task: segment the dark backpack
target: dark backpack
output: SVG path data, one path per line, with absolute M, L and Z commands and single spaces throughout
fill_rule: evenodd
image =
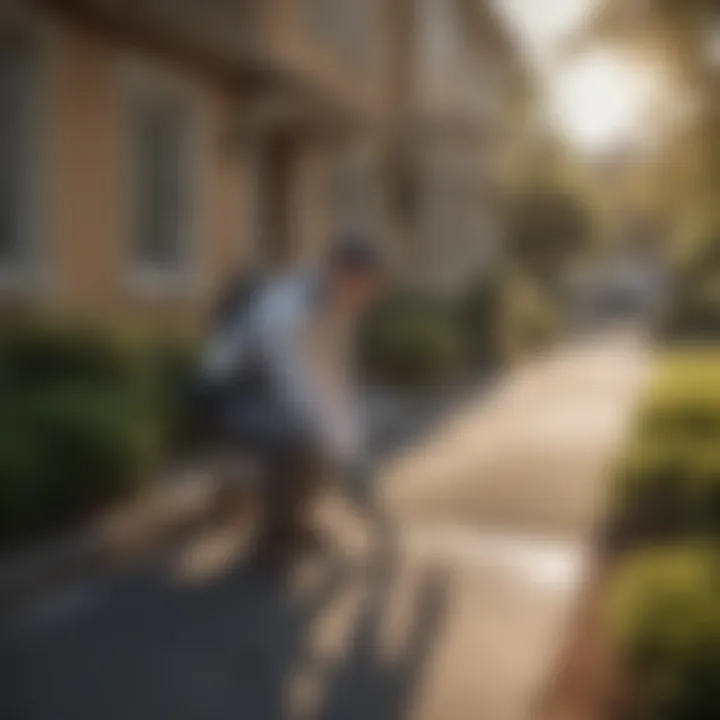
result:
M 194 384 L 192 405 L 193 424 L 195 428 L 195 435 L 201 438 L 215 432 L 217 423 L 224 413 L 225 406 L 242 391 L 243 386 L 254 383 L 253 368 L 241 367 L 235 376 L 224 378 L 220 381 L 208 378 L 203 373 L 199 373 Z M 247 271 L 238 275 L 230 281 L 221 294 L 210 322 L 208 342 L 214 337 L 228 332 L 250 309 L 252 303 L 264 285 L 264 276 L 258 271 Z
M 252 270 L 243 272 L 234 277 L 221 294 L 214 313 L 212 323 L 212 332 L 215 333 L 224 331 L 248 310 L 252 302 L 264 284 L 264 275 L 258 271 Z

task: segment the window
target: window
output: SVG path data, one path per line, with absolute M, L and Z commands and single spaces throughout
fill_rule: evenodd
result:
M 150 83 L 141 86 L 134 94 L 131 106 L 131 174 L 129 179 L 133 208 L 131 229 L 132 239 L 132 261 L 135 274 L 143 280 L 177 281 L 187 278 L 191 256 L 193 212 L 193 182 L 192 151 L 193 131 L 191 110 L 186 97 L 161 83 Z
M 32 129 L 35 116 L 33 109 L 33 98 L 35 82 L 35 67 L 31 43 L 19 36 L 0 38 L 0 268 L 16 272 L 26 266 L 31 257 L 32 187 L 33 154 L 34 150 Z

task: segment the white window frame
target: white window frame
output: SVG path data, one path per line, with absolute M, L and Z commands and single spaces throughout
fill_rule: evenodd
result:
M 123 80 L 123 173 L 126 263 L 129 284 L 132 291 L 142 295 L 191 295 L 197 290 L 200 278 L 199 258 L 200 212 L 204 184 L 203 161 L 209 149 L 206 144 L 201 109 L 206 102 L 200 87 L 182 74 L 153 59 L 135 56 L 122 58 L 121 64 Z M 138 257 L 139 195 L 141 189 L 136 181 L 138 174 L 139 148 L 135 132 L 138 108 L 141 103 L 162 96 L 179 102 L 186 113 L 187 139 L 184 144 L 181 164 L 186 190 L 187 203 L 183 210 L 185 217 L 182 234 L 179 238 L 181 256 L 176 266 L 163 268 L 143 263 Z
M 47 285 L 45 213 L 47 209 L 48 149 L 49 128 L 47 120 L 50 116 L 48 104 L 48 72 L 51 43 L 55 36 L 53 23 L 35 11 L 17 2 L 9 2 L 0 6 L 0 33 L 16 33 L 27 40 L 35 61 L 31 79 L 31 107 L 27 121 L 30 126 L 27 184 L 23 191 L 23 227 L 19 241 L 25 248 L 24 256 L 15 262 L 0 257 L 0 290 L 17 294 L 32 294 Z

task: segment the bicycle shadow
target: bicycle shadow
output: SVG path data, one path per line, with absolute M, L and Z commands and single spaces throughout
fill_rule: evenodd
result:
M 409 716 L 424 669 L 434 649 L 444 612 L 448 585 L 443 573 L 431 567 L 419 572 L 412 590 L 413 601 L 402 649 L 390 657 L 383 653 L 383 641 L 397 589 L 399 560 L 395 551 L 382 542 L 361 567 L 342 559 L 326 563 L 311 586 L 300 592 L 288 585 L 248 573 L 242 559 L 222 577 L 189 587 L 170 577 L 165 567 L 120 583 L 97 605 L 43 628 L 21 631 L 0 640 L 0 662 L 7 670 L 0 681 L 0 715 L 6 720 L 43 720 L 58 717 L 149 720 L 164 716 L 182 720 L 401 720 Z M 344 634 L 348 639 L 339 658 L 324 658 L 313 637 L 318 624 L 333 616 L 346 593 L 354 589 L 359 599 Z M 288 692 L 298 674 L 313 673 L 319 688 L 319 702 L 308 712 L 294 706 Z

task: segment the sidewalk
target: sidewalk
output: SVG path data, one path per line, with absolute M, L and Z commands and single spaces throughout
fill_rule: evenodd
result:
M 471 404 L 445 426 L 421 452 L 399 459 L 389 471 L 386 501 L 403 520 L 409 556 L 441 560 L 453 573 L 447 596 L 450 608 L 436 646 L 433 664 L 417 697 L 413 718 L 428 720 L 487 718 L 494 720 L 523 720 L 534 717 L 535 706 L 554 670 L 588 566 L 591 543 L 603 509 L 610 470 L 647 371 L 646 353 L 632 336 L 613 336 L 576 343 L 517 372 L 480 405 Z

